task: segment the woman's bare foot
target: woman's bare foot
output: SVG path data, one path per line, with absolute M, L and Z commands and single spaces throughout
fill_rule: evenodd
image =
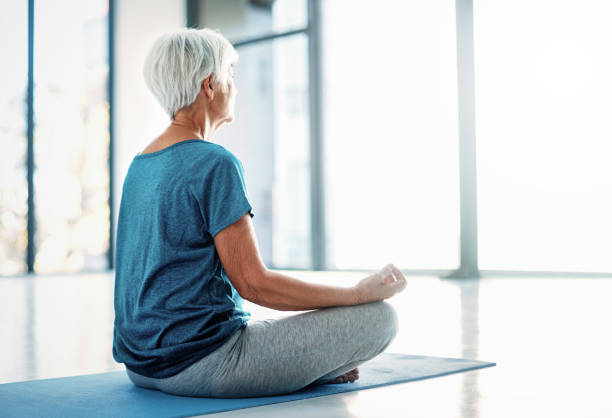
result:
M 360 369 L 356 368 L 338 377 L 329 383 L 333 384 L 338 383 L 342 383 L 353 382 L 358 379 L 359 379 L 359 370 Z

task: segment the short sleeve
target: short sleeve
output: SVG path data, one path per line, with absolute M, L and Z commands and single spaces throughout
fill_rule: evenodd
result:
M 249 201 L 242 164 L 238 158 L 228 151 L 218 155 L 211 170 L 206 177 L 203 190 L 204 196 L 200 196 L 202 203 L 208 231 L 213 237 L 225 228 L 236 222 L 248 211 L 251 217 L 255 217 Z

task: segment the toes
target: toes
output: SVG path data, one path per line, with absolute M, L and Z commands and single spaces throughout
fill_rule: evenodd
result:
M 333 383 L 346 383 L 351 382 L 351 383 L 358 379 L 359 379 L 359 370 L 360 369 L 356 368 L 334 379 Z

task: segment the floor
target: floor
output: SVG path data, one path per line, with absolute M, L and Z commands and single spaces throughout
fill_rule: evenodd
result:
M 207 416 L 234 417 L 399 417 L 612 417 L 612 279 L 527 278 L 441 279 L 433 277 L 408 277 L 409 283 L 405 291 L 387 300 L 397 309 L 400 319 L 400 331 L 386 351 L 437 356 L 468 358 L 496 362 L 498 366 L 470 372 L 372 389 L 234 411 Z M 120 370 L 124 370 L 122 365 L 115 363 L 111 354 L 113 313 L 113 277 L 111 273 L 0 279 L 0 352 L 4 360 L 0 364 L 0 383 Z M 285 272 L 300 279 L 349 287 L 367 274 L 363 272 L 293 272 Z M 271 318 L 298 313 L 274 311 L 245 302 L 245 307 L 251 311 L 253 319 Z

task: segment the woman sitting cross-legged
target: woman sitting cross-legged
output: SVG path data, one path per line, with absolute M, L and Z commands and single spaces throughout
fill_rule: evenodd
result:
M 128 376 L 135 385 L 177 395 L 205 397 L 252 397 L 290 393 L 312 384 L 352 382 L 359 377 L 357 366 L 380 354 L 394 338 L 398 327 L 397 316 L 390 304 L 384 301 L 405 288 L 406 280 L 400 270 L 392 264 L 348 287 L 312 284 L 268 269 L 261 260 L 252 221 L 253 213 L 247 193 L 242 163 L 233 153 L 210 140 L 220 126 L 233 120 L 236 90 L 233 83 L 233 67 L 237 54 L 231 44 L 217 32 L 207 29 L 182 29 L 163 35 L 154 43 L 146 58 L 144 72 L 145 82 L 172 120 L 169 127 L 132 160 L 123 184 L 117 231 L 113 355 L 116 361 L 125 364 Z M 281 311 L 308 311 L 279 319 L 249 320 L 250 313 L 243 310 L 243 300 Z

